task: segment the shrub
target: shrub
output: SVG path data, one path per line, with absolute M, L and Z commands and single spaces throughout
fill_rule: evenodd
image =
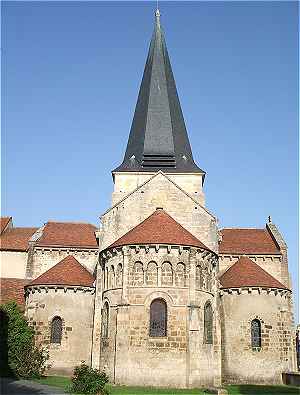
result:
M 34 345 L 34 331 L 28 324 L 24 316 L 20 310 L 16 302 L 12 301 L 0 306 L 1 318 L 1 347 L 4 351 L 1 358 L 1 376 L 16 376 L 26 378 L 40 377 L 44 372 L 46 368 L 46 362 L 49 358 L 48 352 L 44 348 L 39 348 Z
M 82 360 L 81 365 L 74 367 L 74 373 L 72 379 L 72 384 L 69 390 L 74 393 L 92 394 L 103 395 L 107 395 L 108 391 L 105 387 L 109 380 L 105 372 L 101 372 L 88 366 Z

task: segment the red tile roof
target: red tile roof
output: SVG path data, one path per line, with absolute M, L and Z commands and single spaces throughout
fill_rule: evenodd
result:
M 286 287 L 249 258 L 244 256 L 243 256 L 234 264 L 219 278 L 222 288 L 235 288 L 255 286 L 263 287 L 274 288 L 286 289 Z
M 0 220 L 0 234 L 2 234 L 2 233 L 5 229 L 9 223 L 11 221 L 12 217 L 1 217 Z
M 280 254 L 279 248 L 274 240 L 271 236 L 267 229 L 222 229 L 221 232 L 222 236 L 222 240 L 219 246 L 219 253 L 223 254 Z
M 23 309 L 24 309 L 25 302 L 24 295 L 24 286 L 28 284 L 29 280 L 24 279 L 8 278 L 1 278 L 0 281 L 1 290 L 0 297 L 0 304 L 5 303 L 12 300 L 16 301 L 19 306 Z
M 57 246 L 72 247 L 93 248 L 97 248 L 98 246 L 95 234 L 96 227 L 94 225 L 83 223 L 73 223 L 51 222 L 47 222 L 44 228 L 41 238 L 37 241 L 36 246 Z
M 9 229 L 3 233 L 0 237 L 0 250 L 25 251 L 29 250 L 28 249 L 28 244 L 29 240 L 34 233 L 37 229 L 38 228 L 21 228 L 15 227 L 17 228 L 13 228 Z
M 113 243 L 110 247 L 115 247 L 124 245 L 145 244 L 167 244 L 176 245 L 193 246 L 202 248 L 209 250 L 204 244 L 183 227 L 162 209 L 157 209 L 155 212 L 134 228 Z
M 60 285 L 85 286 L 89 287 L 93 286 L 95 280 L 91 273 L 86 270 L 73 256 L 68 256 L 57 264 L 32 281 L 31 281 L 29 285 Z

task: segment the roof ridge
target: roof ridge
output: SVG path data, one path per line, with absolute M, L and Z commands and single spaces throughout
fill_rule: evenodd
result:
M 66 224 L 77 224 L 86 225 L 90 225 L 97 228 L 97 226 L 88 222 L 69 221 L 68 222 L 62 221 L 48 220 L 45 224 L 45 225 L 49 223 Z
M 233 227 L 235 228 L 231 227 L 224 227 L 226 228 L 222 228 L 219 230 L 224 230 L 228 229 L 235 230 L 266 230 L 266 228 L 256 228 L 252 227 L 242 228 L 237 227 L 239 228 Z
M 27 226 L 29 227 L 21 227 L 19 226 L 15 227 L 15 226 L 11 229 L 9 230 L 24 229 L 39 229 L 39 227 L 33 226 L 34 227 Z

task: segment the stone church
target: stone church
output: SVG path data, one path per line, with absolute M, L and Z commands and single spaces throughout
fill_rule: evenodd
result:
M 17 300 L 34 330 L 37 344 L 45 346 L 49 349 L 51 366 L 50 373 L 71 374 L 75 365 L 84 360 L 89 365 L 107 372 L 113 384 L 182 387 L 219 386 L 225 383 L 282 383 L 282 372 L 296 370 L 292 293 L 288 264 L 286 243 L 270 217 L 263 228 L 231 228 L 219 229 L 216 216 L 206 207 L 204 191 L 205 173 L 194 160 L 182 112 L 158 11 L 156 11 L 154 29 L 123 162 L 112 172 L 114 188 L 111 207 L 102 215 L 100 227 L 82 223 L 48 222 L 37 228 L 14 227 L 11 217 L 1 218 L 1 301 Z

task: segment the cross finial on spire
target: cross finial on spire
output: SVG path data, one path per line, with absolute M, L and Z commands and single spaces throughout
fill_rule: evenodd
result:
M 157 20 L 159 21 L 160 17 L 160 12 L 158 8 L 158 6 L 155 13 L 155 15 Z

